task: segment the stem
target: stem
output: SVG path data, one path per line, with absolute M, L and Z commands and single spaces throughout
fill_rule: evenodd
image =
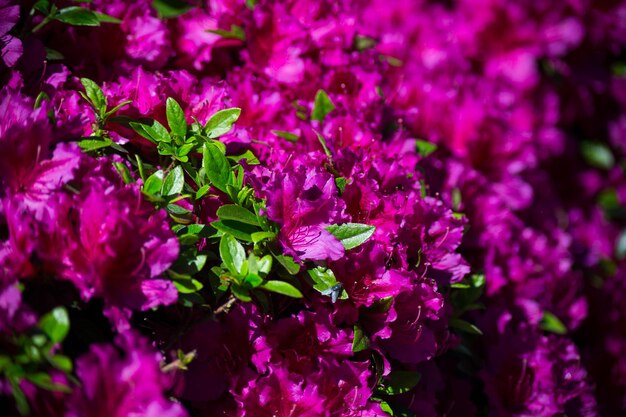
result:
M 35 33 L 52 20 L 57 13 L 58 9 L 56 5 L 52 5 L 47 16 L 31 31 L 31 33 Z
M 34 33 L 41 29 L 43 27 L 52 20 L 50 18 L 49 16 L 46 16 L 38 25 L 33 28 L 31 32 Z
M 231 295 L 227 302 L 222 305 L 215 310 L 214 313 L 215 316 L 222 313 L 227 312 L 228 312 L 237 299 Z

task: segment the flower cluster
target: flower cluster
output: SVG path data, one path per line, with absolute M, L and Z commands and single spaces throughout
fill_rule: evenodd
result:
M 626 191 L 626 2 L 488 0 L 420 1 L 196 0 L 0 1 L 0 404 L 9 415 L 76 416 L 356 416 L 492 416 L 496 417 L 619 416 L 626 412 Z

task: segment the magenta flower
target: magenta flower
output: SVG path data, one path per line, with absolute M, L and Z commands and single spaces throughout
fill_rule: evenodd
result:
M 187 415 L 182 406 L 167 399 L 164 394 L 168 386 L 168 378 L 160 370 L 161 355 L 153 350 L 143 338 L 131 332 L 118 334 L 115 345 L 93 345 L 88 353 L 78 359 L 76 369 L 77 375 L 81 382 L 81 387 L 75 390 L 67 402 L 66 417 L 128 417 L 135 416 L 158 417 L 183 417 Z
M 302 311 L 295 317 L 286 318 L 264 328 L 262 336 L 254 340 L 255 353 L 251 360 L 261 373 L 266 371 L 270 363 L 283 362 L 289 371 L 299 373 L 304 375 L 318 369 L 318 362 L 325 358 L 331 358 L 340 359 L 352 356 L 352 332 L 344 329 L 339 329 L 330 322 L 330 311 L 320 308 L 315 313 Z
M 22 295 L 19 289 L 14 284 L 0 289 L 0 336 L 14 332 L 23 332 L 32 327 L 36 321 L 36 316 L 32 310 L 22 302 Z
M 88 176 L 83 179 L 84 187 L 79 194 L 57 207 L 57 223 L 46 247 L 46 254 L 56 266 L 60 277 L 72 281 L 79 290 L 83 298 L 102 297 L 108 306 L 124 309 L 146 310 L 161 305 L 169 305 L 177 300 L 177 292 L 171 281 L 161 276 L 178 256 L 178 241 L 168 226 L 165 213 L 154 209 L 134 186 L 123 186 L 117 178 L 115 183 L 101 176 Z M 108 160 L 100 164 L 110 164 Z M 98 170 L 92 169 L 95 175 Z
M 327 259 L 336 260 L 343 256 L 344 248 L 340 241 L 323 228 L 342 219 L 343 206 L 337 195 L 333 177 L 327 173 L 300 166 L 282 174 L 275 173 L 264 191 L 267 196 L 267 205 L 268 217 L 281 225 L 279 239 L 285 250 L 297 260 L 323 260 Z
M 386 270 L 385 264 L 390 257 L 380 247 L 373 242 L 367 242 L 357 251 L 350 252 L 347 256 L 329 265 L 335 274 L 337 279 L 341 283 L 348 294 L 349 300 L 357 306 L 369 306 L 376 300 L 395 296 L 405 289 L 410 287 L 411 274 L 395 270 Z
M 321 361 L 321 371 L 316 374 L 312 374 L 312 378 L 320 393 L 325 396 L 325 404 L 326 416 L 334 417 L 385 416 L 377 403 L 369 401 L 372 394 L 372 373 L 369 368 L 368 362 L 343 361 L 339 363 L 335 361 Z
M 238 417 L 315 417 L 329 415 L 325 411 L 324 397 L 318 393 L 318 387 L 314 384 L 308 384 L 303 376 L 291 373 L 286 369 L 279 367 L 271 367 L 267 376 L 251 382 L 248 386 L 244 388 L 241 394 L 235 397 L 239 405 Z
M 439 320 L 443 314 L 443 296 L 437 292 L 436 284 L 431 281 L 426 281 L 416 285 L 410 290 L 401 293 L 394 298 L 392 309 L 394 313 L 388 324 L 390 332 L 379 336 L 378 343 L 394 358 L 405 364 L 415 364 L 433 358 L 441 346 L 441 342 L 437 336 L 433 323 Z
M 180 393 L 181 397 L 196 404 L 201 404 L 217 400 L 229 391 L 235 390 L 239 386 L 244 385 L 257 374 L 248 366 L 252 353 L 252 341 L 254 337 L 258 337 L 257 328 L 262 324 L 262 318 L 254 306 L 249 305 L 238 305 L 220 320 L 206 320 L 196 324 L 182 337 L 178 345 L 184 352 L 197 351 L 197 356 L 189 365 L 188 370 L 182 373 L 177 389 Z
M 0 0 L 0 55 L 5 66 L 10 68 L 14 66 L 22 54 L 23 50 L 22 44 L 19 38 L 9 35 L 8 33 L 19 20 L 19 4 L 13 4 L 13 0 Z
M 0 95 L 0 113 L 4 114 L 0 122 L 0 143 L 4 150 L 0 156 L 0 182 L 3 186 L 1 193 L 5 193 L 12 198 L 15 209 L 19 210 L 23 209 L 32 212 L 39 220 L 50 215 L 48 201 L 53 194 L 72 178 L 80 162 L 80 153 L 74 145 L 58 145 L 54 153 L 50 154 L 52 135 L 45 109 L 32 110 L 33 103 L 19 95 L 10 93 L 5 90 Z
M 590 395 L 591 391 L 586 372 L 581 365 L 581 359 L 574 345 L 569 340 L 555 335 L 543 336 L 536 327 L 541 317 L 541 312 L 535 302 L 520 299 L 511 309 L 501 309 L 493 305 L 482 325 L 488 332 L 488 362 L 485 369 L 481 374 L 486 386 L 485 390 L 490 400 L 490 406 L 501 416 L 550 416 L 567 411 L 579 416 L 597 416 L 595 401 Z

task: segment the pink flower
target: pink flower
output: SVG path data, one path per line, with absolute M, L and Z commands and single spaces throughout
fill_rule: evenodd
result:
M 67 402 L 66 417 L 130 417 L 134 416 L 159 417 L 183 417 L 187 415 L 182 406 L 167 399 L 165 394 L 169 381 L 160 369 L 161 355 L 153 350 L 148 344 L 146 340 L 131 331 L 117 335 L 115 346 L 97 344 L 92 346 L 89 352 L 78 359 L 76 366 L 76 373 L 81 382 L 81 387 L 75 390 Z
M 109 173 L 116 181 L 108 180 L 98 169 L 90 168 L 93 174 L 83 178 L 83 187 L 80 193 L 59 204 L 54 231 L 46 243 L 44 250 L 48 258 L 55 264 L 60 277 L 72 281 L 80 291 L 83 298 L 103 297 L 107 305 L 125 309 L 145 310 L 161 305 L 169 305 L 177 300 L 177 292 L 171 281 L 161 276 L 178 256 L 178 241 L 166 221 L 166 214 L 162 211 L 155 211 L 152 205 L 143 199 L 142 195 L 135 186 L 121 184 L 116 173 Z M 108 160 L 91 162 L 106 166 L 105 171 L 113 169 Z
M 333 178 L 330 174 L 300 166 L 294 170 L 281 173 L 274 173 L 266 190 L 268 218 L 282 225 L 279 238 L 285 249 L 297 259 L 306 260 L 322 260 L 327 259 L 336 260 L 343 256 L 344 248 L 340 241 L 323 228 L 341 219 L 342 205 L 336 194 L 336 189 Z
M 271 362 L 283 362 L 290 371 L 299 373 L 303 375 L 318 369 L 318 363 L 321 359 L 328 358 L 340 359 L 352 356 L 352 332 L 347 330 L 338 328 L 330 322 L 330 311 L 320 307 L 314 312 L 301 311 L 296 317 L 284 318 L 265 328 L 261 336 L 255 339 L 254 344 L 256 351 L 251 360 L 260 372 L 265 372 Z
M 19 95 L 12 94 L 5 90 L 0 95 L 0 113 L 4 115 L 0 123 L 0 145 L 4 149 L 0 156 L 0 184 L 4 185 L 0 194 L 5 193 L 13 199 L 13 207 L 18 210 L 23 209 L 32 212 L 38 220 L 50 215 L 48 201 L 52 195 L 73 178 L 80 161 L 80 152 L 75 145 L 58 145 L 54 153 L 50 154 L 52 134 L 44 108 L 32 110 L 33 103 Z

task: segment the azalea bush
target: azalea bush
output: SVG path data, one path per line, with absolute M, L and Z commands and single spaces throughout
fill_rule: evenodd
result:
M 261 417 L 366 416 L 531 417 L 622 416 L 626 407 L 626 1 L 431 0 L 410 1 L 206 0 L 0 0 L 0 410 L 6 416 L 234 416 Z

